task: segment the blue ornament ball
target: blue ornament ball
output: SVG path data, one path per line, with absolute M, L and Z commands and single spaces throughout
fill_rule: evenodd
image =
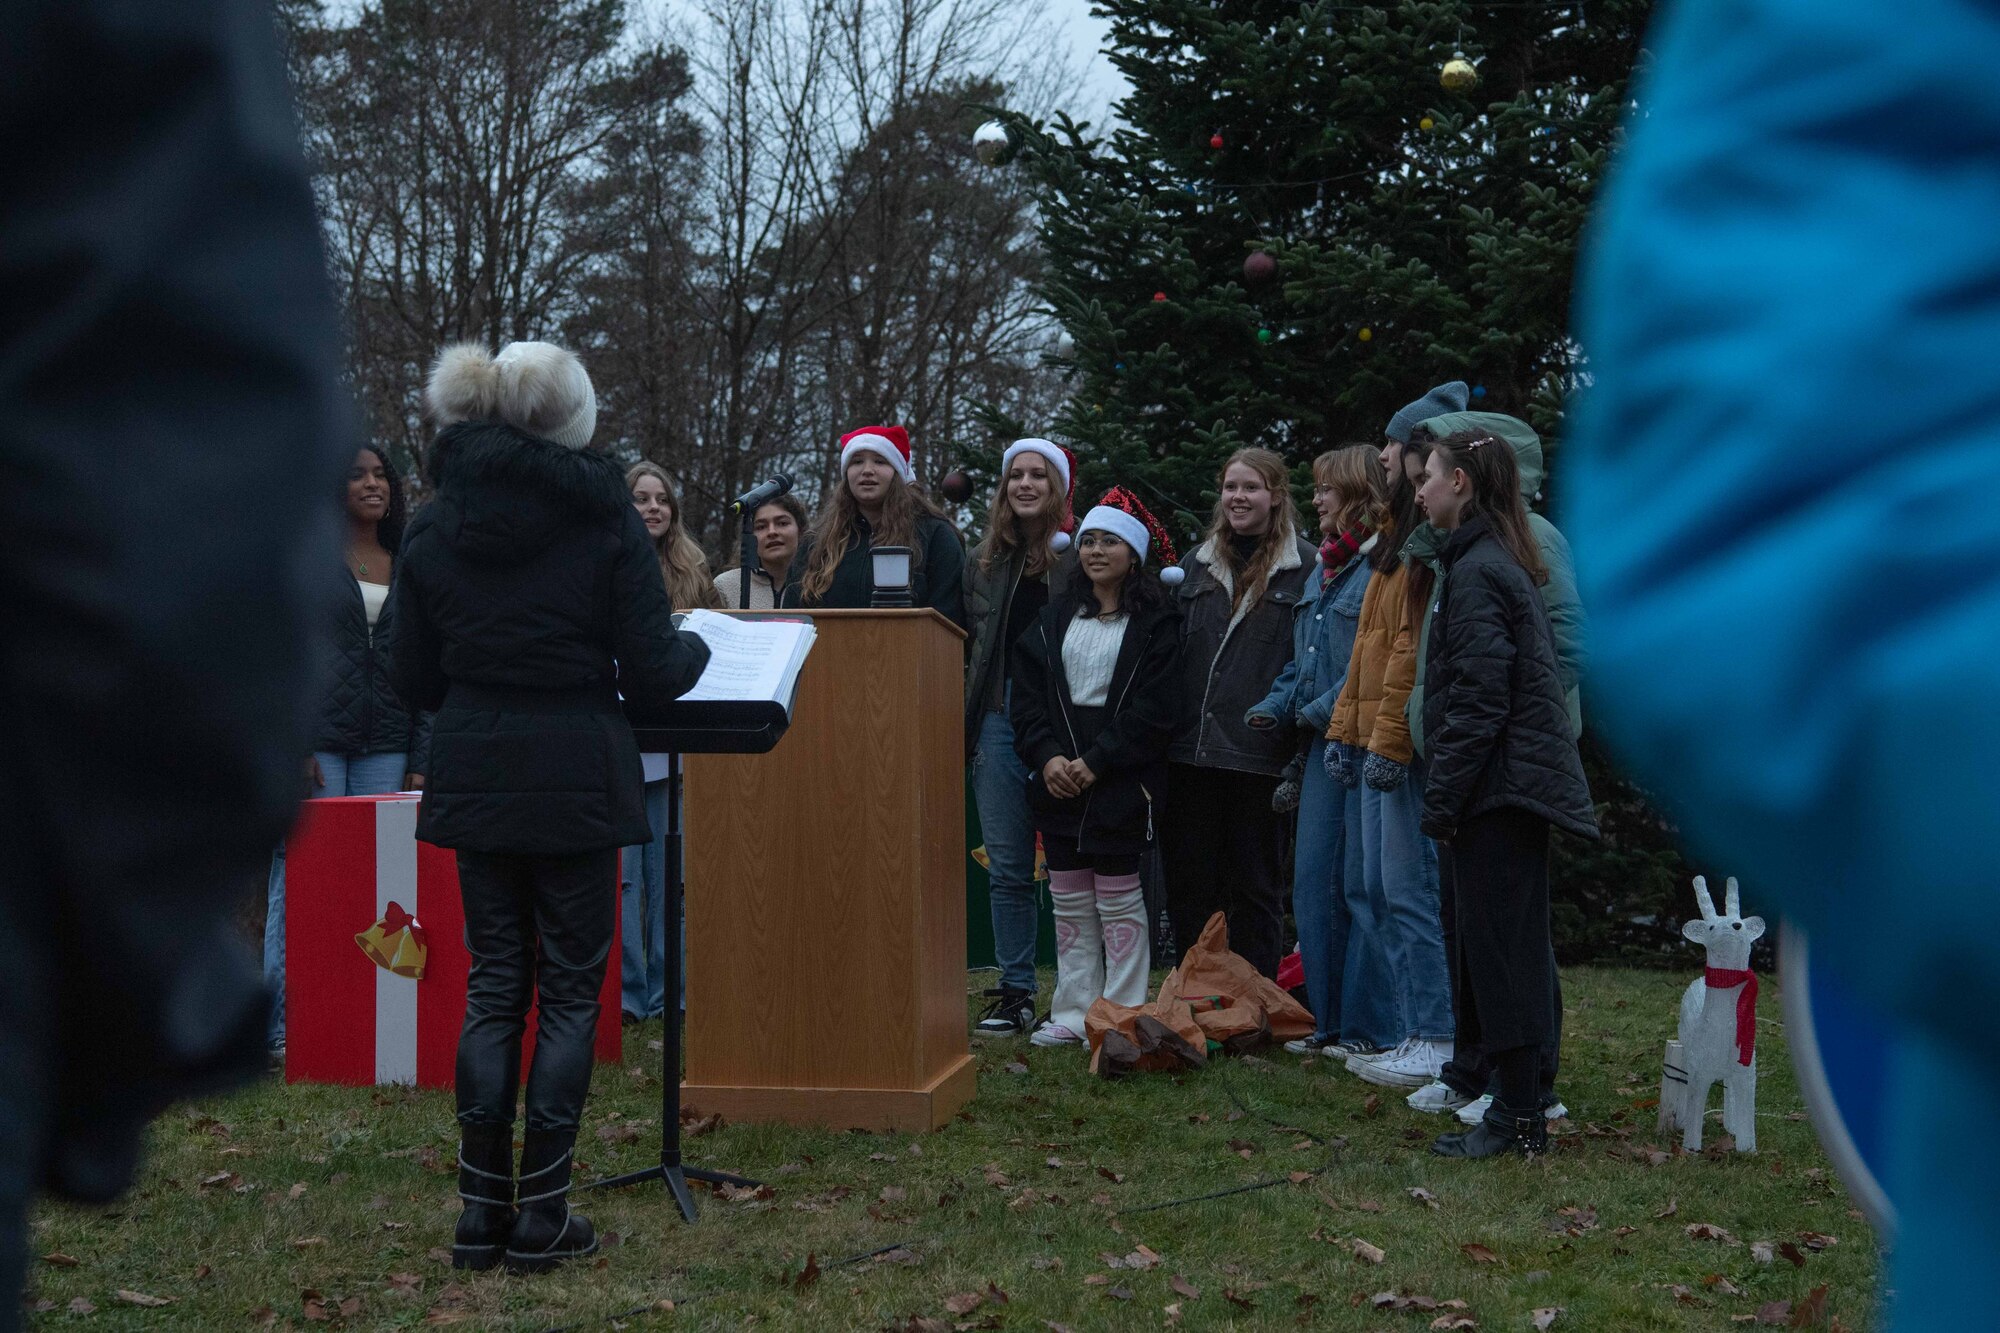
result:
M 1483 399 L 1486 395 L 1487 391 L 1484 385 L 1475 385 L 1471 392 L 1474 399 Z

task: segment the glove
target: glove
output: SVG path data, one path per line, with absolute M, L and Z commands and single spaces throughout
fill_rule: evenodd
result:
M 1275 813 L 1287 814 L 1297 810 L 1300 805 L 1305 754 L 1300 752 L 1295 754 L 1282 773 L 1271 799 L 1271 807 Z
M 1342 742 L 1329 741 L 1323 753 L 1323 763 L 1328 776 L 1344 787 L 1352 789 L 1359 785 L 1359 777 L 1353 748 Z
M 1409 770 L 1407 765 L 1370 752 L 1363 767 L 1363 775 L 1369 787 L 1382 791 L 1392 791 L 1400 787 L 1407 779 Z

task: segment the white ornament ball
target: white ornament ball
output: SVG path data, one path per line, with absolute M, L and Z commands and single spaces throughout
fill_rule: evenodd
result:
M 997 121 L 989 121 L 978 127 L 972 137 L 975 155 L 983 165 L 993 165 L 1009 144 L 1009 138 L 1003 125 Z
M 1181 566 L 1177 564 L 1168 566 L 1160 572 L 1161 583 L 1169 587 L 1177 586 L 1183 582 L 1186 576 L 1186 570 Z
M 1055 343 L 1055 349 L 1056 355 L 1066 358 L 1073 356 L 1076 349 L 1076 343 L 1074 337 L 1066 328 L 1058 333 Z
M 1471 62 L 1459 57 L 1448 61 L 1441 70 L 1440 83 L 1446 90 L 1457 93 L 1468 91 L 1477 85 L 1479 78 L 1477 71 Z

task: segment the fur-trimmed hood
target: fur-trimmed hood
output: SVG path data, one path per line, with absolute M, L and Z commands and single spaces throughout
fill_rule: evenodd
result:
M 517 564 L 543 550 L 560 532 L 579 523 L 610 525 L 614 531 L 631 505 L 620 466 L 602 454 L 564 447 L 497 421 L 465 421 L 446 427 L 436 439 L 425 472 L 436 491 L 438 533 L 467 558 L 490 564 Z

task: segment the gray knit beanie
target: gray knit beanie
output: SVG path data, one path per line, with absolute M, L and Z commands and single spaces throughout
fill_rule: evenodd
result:
M 1470 389 L 1464 381 L 1454 381 L 1433 388 L 1422 397 L 1396 412 L 1384 431 L 1389 439 L 1405 444 L 1409 443 L 1412 431 L 1418 425 L 1434 417 L 1448 413 L 1465 411 L 1470 400 Z

